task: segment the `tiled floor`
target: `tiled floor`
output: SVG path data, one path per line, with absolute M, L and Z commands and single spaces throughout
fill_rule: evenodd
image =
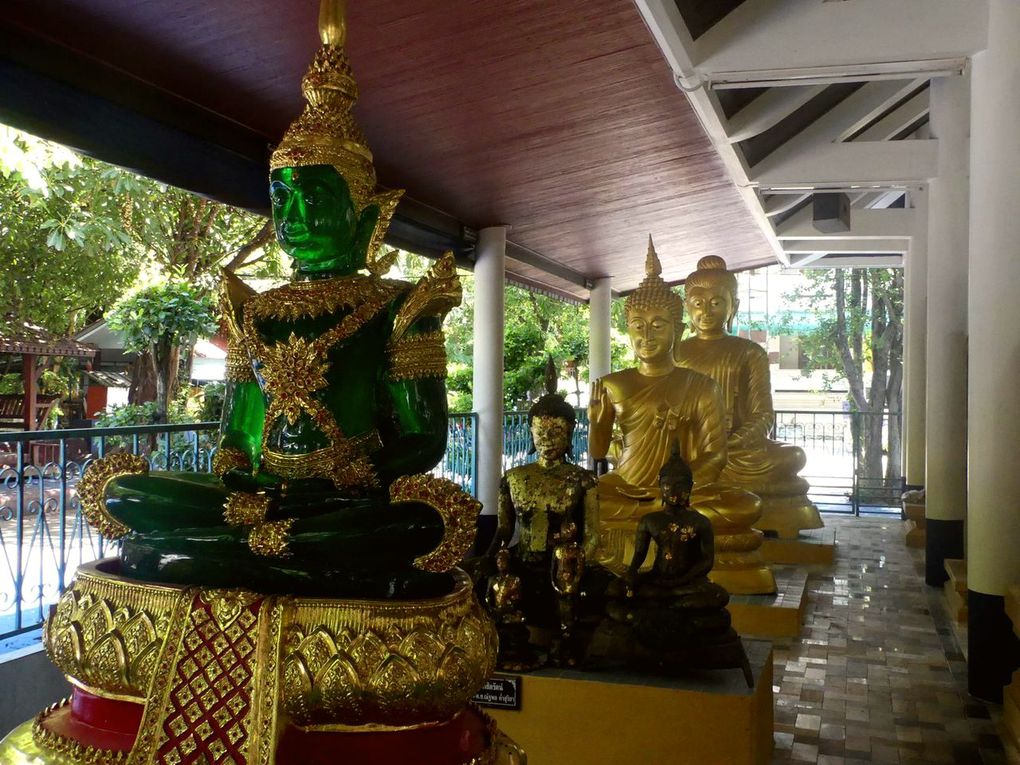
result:
M 808 581 L 808 599 L 804 627 L 799 638 L 775 640 L 775 763 L 805 762 L 826 765 L 866 763 L 1006 763 L 992 716 L 996 709 L 973 699 L 966 693 L 966 667 L 943 607 L 939 591 L 923 583 L 923 552 L 905 547 L 903 523 L 894 519 L 850 518 L 826 515 L 826 525 L 835 530 L 838 544 L 835 567 L 811 569 Z

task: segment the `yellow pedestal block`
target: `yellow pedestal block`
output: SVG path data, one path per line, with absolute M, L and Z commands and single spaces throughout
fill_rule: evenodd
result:
M 765 765 L 771 761 L 773 738 L 772 651 L 768 642 L 744 641 L 755 677 L 755 688 L 748 689 L 739 669 L 701 672 L 686 679 L 644 678 L 632 675 L 568 671 L 543 671 L 522 676 L 521 711 L 487 709 L 504 732 L 526 747 L 529 765 L 673 765 L 680 763 L 743 765 Z
M 925 505 L 916 503 L 907 503 L 905 502 L 903 506 L 907 530 L 905 537 L 905 543 L 907 547 L 922 548 L 926 547 L 926 526 Z
M 805 532 L 793 539 L 766 537 L 760 549 L 763 558 L 767 563 L 775 565 L 820 565 L 831 566 L 834 562 L 836 548 L 832 532 L 827 530 Z
M 777 591 L 776 595 L 741 596 L 733 594 L 727 607 L 731 615 L 733 628 L 742 636 L 761 638 L 795 637 L 800 634 L 806 600 L 807 575 L 802 569 L 776 568 Z

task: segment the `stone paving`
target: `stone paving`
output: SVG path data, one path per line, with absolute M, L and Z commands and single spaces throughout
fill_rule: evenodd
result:
M 950 626 L 939 590 L 925 586 L 923 579 L 923 551 L 904 546 L 905 525 L 895 518 L 869 519 L 826 515 L 825 524 L 835 530 L 838 544 L 835 567 L 813 567 L 808 578 L 808 601 L 803 631 L 798 638 L 775 640 L 775 763 L 805 762 L 820 765 L 851 765 L 862 763 L 994 764 L 1007 762 L 993 719 L 999 709 L 971 698 L 966 691 L 966 663 Z

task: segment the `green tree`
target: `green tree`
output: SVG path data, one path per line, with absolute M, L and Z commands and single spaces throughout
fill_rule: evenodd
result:
M 210 296 L 187 282 L 165 282 L 151 285 L 119 301 L 107 317 L 109 326 L 123 335 L 126 350 L 138 353 L 147 353 L 152 366 L 156 385 L 156 417 L 158 422 L 166 422 L 168 401 L 177 393 L 174 389 L 177 378 L 178 348 L 183 344 L 191 345 L 198 337 L 208 336 L 215 332 L 217 327 L 214 314 L 214 303 Z
M 0 253 L 6 266 L 0 281 L 0 297 L 7 313 L 42 325 L 59 334 L 71 334 L 110 306 L 134 284 L 167 278 L 188 283 L 205 295 L 215 286 L 220 268 L 251 276 L 280 276 L 284 270 L 270 221 L 79 155 L 61 146 L 0 126 Z M 139 403 L 155 396 L 155 381 L 144 375 L 153 365 L 144 353 L 137 364 L 132 401 Z M 180 365 L 187 375 L 189 363 Z
M 61 336 L 80 329 L 91 316 L 111 305 L 134 282 L 138 274 L 138 251 L 122 224 L 115 173 L 108 172 L 58 146 L 0 127 L 0 259 L 4 264 L 0 285 L 0 300 L 7 314 L 42 326 Z
M 888 483 L 900 479 L 901 431 L 898 417 L 889 416 L 887 426 L 883 428 L 884 413 L 899 414 L 902 402 L 903 282 L 902 269 L 854 269 L 807 270 L 807 285 L 787 296 L 788 300 L 811 303 L 819 314 L 818 329 L 799 336 L 811 369 L 835 369 L 846 379 L 851 410 L 862 413 L 859 437 L 860 477 L 873 481 L 884 478 Z

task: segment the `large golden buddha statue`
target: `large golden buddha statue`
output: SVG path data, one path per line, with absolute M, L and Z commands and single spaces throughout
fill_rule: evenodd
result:
M 596 462 L 607 457 L 615 423 L 622 436 L 622 450 L 614 470 L 600 477 L 598 487 L 599 546 L 594 561 L 621 575 L 633 556 L 634 536 L 641 517 L 659 507 L 658 474 L 676 446 L 695 477 L 691 506 L 711 520 L 716 537 L 717 557 L 712 579 L 737 595 L 775 592 L 775 578 L 760 558 L 761 533 L 752 528 L 760 515 L 758 498 L 751 493 L 719 482 L 726 463 L 726 436 L 723 401 L 718 383 L 704 375 L 676 365 L 673 355 L 674 343 L 683 331 L 683 300 L 660 279 L 661 267 L 650 238 L 644 280 L 625 302 L 628 331 L 639 367 L 609 374 L 593 382 L 590 406 L 589 451 Z
M 774 421 L 774 416 L 767 353 L 751 340 L 728 334 L 738 307 L 736 278 L 726 267 L 725 261 L 717 256 L 707 256 L 699 261 L 697 270 L 690 274 L 685 284 L 685 302 L 694 336 L 677 344 L 675 355 L 678 364 L 711 377 L 722 388 L 727 438 L 727 462 L 720 479 L 757 494 L 762 499 L 762 515 L 756 525 L 759 529 L 776 532 L 783 537 L 796 537 L 799 530 L 818 528 L 823 526 L 817 507 L 807 498 L 808 482 L 797 475 L 805 464 L 805 454 L 799 447 L 771 440 L 768 436 Z

